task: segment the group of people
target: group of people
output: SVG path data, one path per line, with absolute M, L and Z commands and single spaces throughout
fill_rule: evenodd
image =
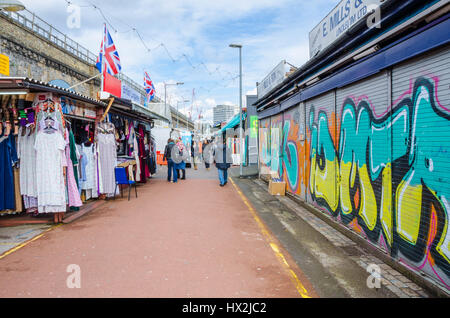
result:
M 187 150 L 184 144 L 180 138 L 176 139 L 169 138 L 168 143 L 165 148 L 163 160 L 166 161 L 167 159 L 168 167 L 168 176 L 167 181 L 170 182 L 177 183 L 178 179 L 185 180 L 186 178 L 186 160 L 188 155 Z M 180 175 L 180 170 L 181 172 L 181 178 Z
M 202 143 L 202 158 L 205 164 L 205 168 L 209 171 L 211 162 L 215 164 L 218 171 L 220 186 L 222 187 L 227 184 L 228 176 L 228 169 L 230 168 L 232 161 L 231 150 L 227 149 L 225 139 L 220 138 L 213 143 L 212 141 L 206 140 Z M 186 178 L 186 161 L 189 156 L 189 154 L 185 146 L 180 138 L 176 140 L 170 138 L 165 148 L 163 160 L 167 160 L 168 171 L 167 182 L 177 183 L 178 179 L 185 180 Z M 194 142 L 191 143 L 191 155 L 194 168 L 197 169 L 196 163 L 196 159 L 198 155 L 195 150 Z

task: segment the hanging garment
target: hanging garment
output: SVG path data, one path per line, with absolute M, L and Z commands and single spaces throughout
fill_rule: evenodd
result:
M 133 125 L 130 125 L 130 131 L 128 144 L 132 146 L 132 148 L 130 148 L 130 156 L 134 157 L 136 162 L 136 168 L 135 179 L 136 183 L 141 181 L 141 168 L 139 156 L 139 150 L 135 132 L 134 127 Z
M 97 151 L 99 171 L 99 175 L 100 193 L 109 195 L 114 194 L 115 186 L 115 174 L 114 170 L 117 164 L 116 142 L 114 134 L 108 133 L 98 133 L 97 138 Z
M 82 204 L 76 181 L 74 171 L 75 173 L 74 167 L 72 161 L 72 148 L 70 144 L 69 131 L 66 128 L 66 145 L 65 152 L 67 163 L 67 170 L 66 174 L 67 180 L 67 189 L 68 203 L 70 207 L 78 207 L 82 206 Z M 70 133 L 73 137 L 72 131 Z M 76 154 L 75 157 L 76 159 Z
M 25 130 L 25 135 L 19 134 L 18 141 L 18 157 L 20 160 L 20 190 L 22 196 L 26 196 L 30 198 L 35 198 L 36 200 L 29 199 L 26 201 L 31 204 L 26 204 L 26 209 L 30 208 L 37 207 L 37 205 L 33 206 L 31 202 L 37 202 L 36 174 L 36 151 L 34 147 L 36 135 L 33 133 L 30 134 L 31 128 L 22 127 L 23 130 Z
M 66 191 L 63 171 L 63 167 L 67 166 L 67 162 L 64 150 L 65 150 L 66 144 L 62 134 L 57 131 L 52 133 L 47 133 L 41 130 L 37 134 L 35 142 L 36 156 L 37 193 L 38 201 L 38 213 L 45 213 L 66 212 Z
M 145 183 L 146 183 L 146 179 L 148 174 L 148 168 L 146 162 L 147 162 L 146 158 L 146 154 L 144 142 L 144 132 L 142 126 L 139 126 L 139 133 L 140 137 L 138 141 L 138 155 L 140 163 L 140 182 Z
M 94 152 L 94 145 L 92 144 L 87 147 L 84 143 L 81 147 L 82 155 L 85 159 L 83 159 L 84 169 L 82 169 L 83 173 L 84 180 L 81 185 L 81 189 L 86 190 L 86 199 L 90 199 L 93 195 L 92 195 L 96 188 L 95 176 L 96 174 L 96 162 Z
M 73 168 L 73 173 L 76 183 L 77 187 L 79 188 L 78 172 L 78 162 L 79 164 L 77 150 L 75 144 L 75 138 L 73 133 L 72 130 L 71 130 L 69 134 L 69 140 L 70 154 L 70 158 L 72 162 Z
M 14 179 L 15 193 L 15 208 L 14 212 L 19 213 L 23 211 L 22 196 L 21 197 L 20 186 L 20 168 L 14 167 L 13 168 Z
M 16 206 L 15 201 L 14 178 L 13 170 L 13 166 L 17 161 L 17 155 L 14 137 L 11 133 L 9 136 L 4 136 L 2 131 L 2 133 L 0 136 L 0 210 L 15 210 Z

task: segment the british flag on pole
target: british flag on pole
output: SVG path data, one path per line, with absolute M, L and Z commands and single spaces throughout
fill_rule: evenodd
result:
M 155 93 L 155 89 L 152 81 L 150 78 L 150 77 L 147 72 L 144 72 L 144 88 L 146 92 L 147 96 L 147 101 L 150 102 L 154 97 Z
M 105 25 L 104 26 L 104 35 L 102 41 L 99 55 L 97 58 L 96 66 L 102 74 L 102 66 L 103 64 L 107 74 L 114 75 L 120 72 L 121 68 L 120 58 L 111 36 Z

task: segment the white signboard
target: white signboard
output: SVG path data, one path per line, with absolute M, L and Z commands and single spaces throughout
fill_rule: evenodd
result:
M 141 102 L 141 94 L 139 93 L 134 89 L 122 82 L 122 93 L 121 97 L 124 99 L 127 99 L 138 104 L 142 103 Z
M 269 74 L 257 87 L 257 95 L 258 99 L 260 99 L 266 95 L 266 94 L 283 81 L 286 77 L 287 71 L 286 61 L 282 60 Z
M 368 15 L 375 8 L 385 1 L 381 0 L 342 0 L 335 9 L 314 28 L 309 34 L 309 38 L 310 58 L 314 57 L 319 52 L 323 50 L 341 37 L 349 29 Z

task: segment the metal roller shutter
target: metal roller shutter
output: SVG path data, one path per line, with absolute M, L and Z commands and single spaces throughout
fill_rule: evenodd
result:
M 336 128 L 335 93 L 333 91 L 312 99 L 305 102 L 306 108 L 306 128 L 308 141 L 310 145 L 309 156 L 310 165 L 309 174 L 308 196 L 307 200 L 322 209 L 332 214 L 336 213 L 339 205 L 337 181 L 338 163 L 335 146 L 336 142 Z
M 278 180 L 282 180 L 283 176 L 282 163 L 282 145 L 283 123 L 283 114 L 279 114 L 271 117 L 271 160 L 270 171 L 272 178 Z
M 339 156 L 339 181 L 340 219 L 368 237 L 375 244 L 379 243 L 384 246 L 383 241 L 392 241 L 392 204 L 390 187 L 391 183 L 391 128 L 389 100 L 389 73 L 385 71 L 367 79 L 337 90 L 337 112 L 339 128 L 338 132 L 339 142 L 338 150 Z
M 300 195 L 301 193 L 301 178 L 303 175 L 303 167 L 299 166 L 304 163 L 300 158 L 302 152 L 301 149 L 301 143 L 299 139 L 301 123 L 300 106 L 296 106 L 283 113 L 283 118 L 284 116 L 282 143 L 282 165 L 284 181 L 287 183 L 287 191 L 293 194 Z
M 271 154 L 270 131 L 271 122 L 270 117 L 260 120 L 259 127 L 260 127 L 259 132 L 259 171 L 260 175 L 270 175 L 271 158 Z
M 395 245 L 398 258 L 406 261 L 414 268 L 419 269 L 428 274 L 437 281 L 443 283 L 450 289 L 450 230 L 449 225 L 450 201 L 450 68 L 450 46 L 436 50 L 397 66 L 392 71 L 394 109 L 402 107 L 407 108 L 410 121 L 408 135 L 404 138 L 395 135 L 393 151 L 404 156 L 394 162 L 393 177 L 393 188 L 395 199 Z

